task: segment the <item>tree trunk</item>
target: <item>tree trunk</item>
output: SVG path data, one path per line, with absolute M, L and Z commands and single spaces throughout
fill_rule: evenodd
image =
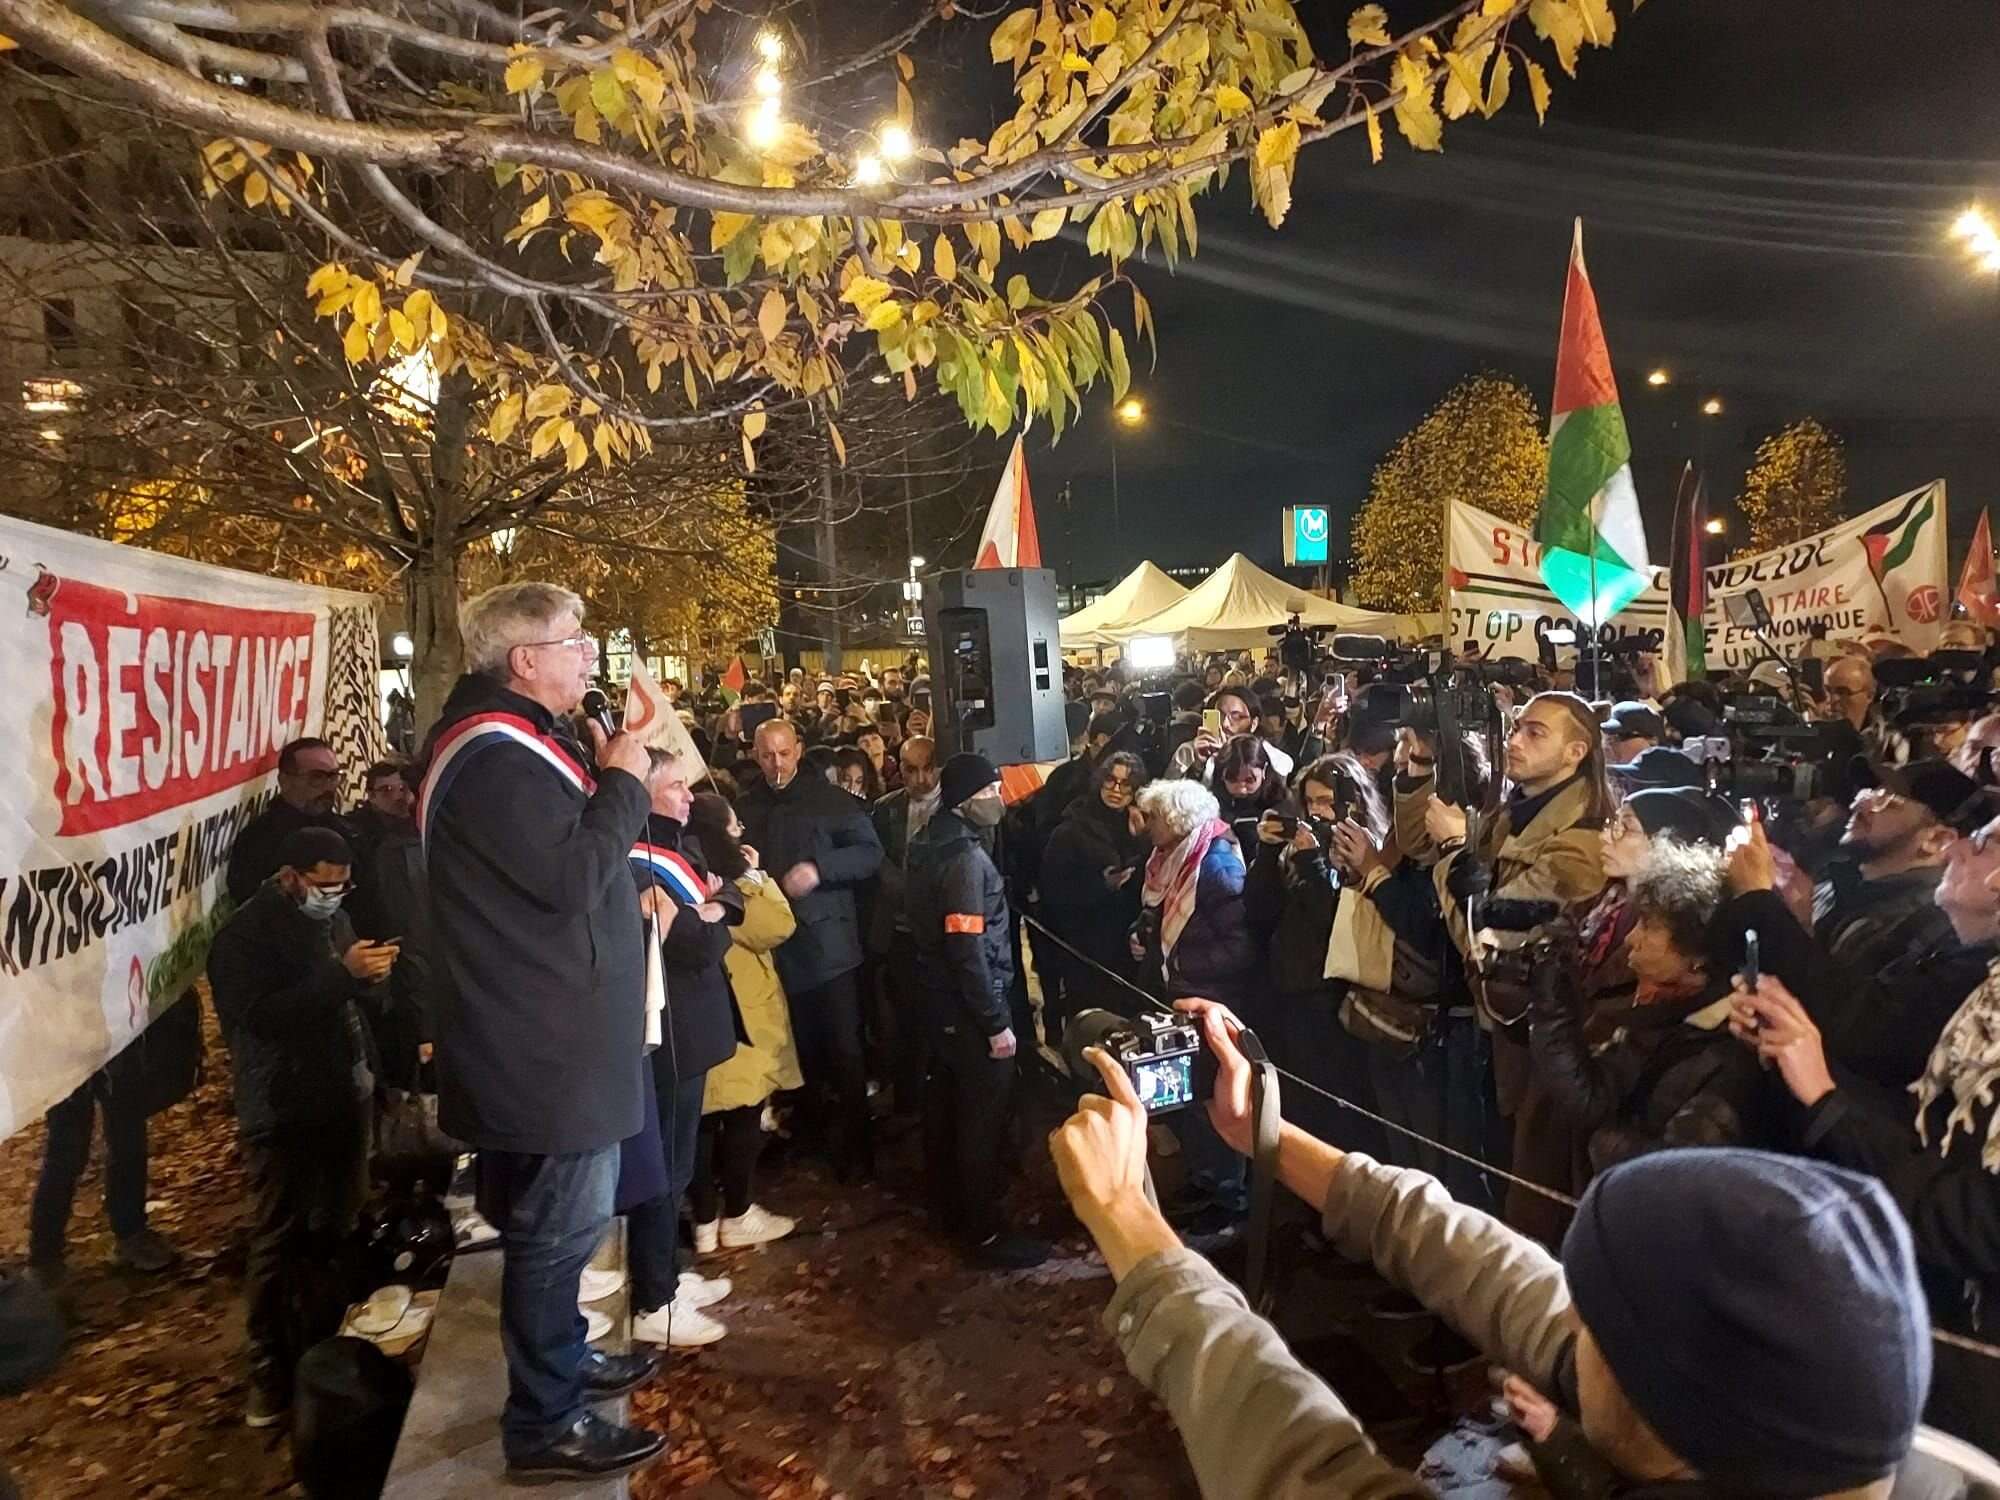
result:
M 824 588 L 831 589 L 837 569 L 837 547 L 834 523 L 835 498 L 832 457 L 823 452 L 821 474 L 821 508 L 815 527 L 815 550 L 818 578 Z M 820 609 L 820 635 L 825 656 L 824 671 L 839 675 L 843 666 L 842 610 L 828 607 L 823 596 Z
M 412 675 L 419 740 L 437 719 L 453 684 L 464 670 L 464 644 L 459 625 L 459 560 L 455 552 L 435 544 L 409 571 L 410 631 L 414 645 Z

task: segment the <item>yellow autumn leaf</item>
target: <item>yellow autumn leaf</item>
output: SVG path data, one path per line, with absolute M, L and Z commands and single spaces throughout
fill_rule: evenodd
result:
M 397 344 L 406 352 L 414 352 L 419 342 L 414 326 L 406 314 L 399 309 L 390 309 L 387 314 L 392 334 Z
M 1481 14 L 1488 17 L 1501 14 L 1512 9 L 1518 0 L 1483 0 Z
M 243 201 L 247 207 L 256 207 L 264 203 L 269 195 L 269 182 L 263 171 L 256 171 L 247 175 L 244 182 Z
M 571 390 L 560 383 L 550 382 L 538 385 L 527 396 L 524 415 L 531 420 L 549 417 L 568 410 L 571 399 Z
M 11 37 L 0 33 L 0 52 L 17 49 L 19 43 Z
M 393 278 L 396 286 L 407 289 L 411 284 L 425 252 L 420 249 L 399 263 Z
M 381 316 L 382 304 L 379 286 L 371 281 L 361 281 L 356 284 L 350 307 L 353 317 L 358 321 L 372 326 Z
M 783 290 L 773 288 L 766 293 L 760 304 L 757 316 L 758 328 L 767 344 L 776 339 L 783 329 L 788 317 L 789 305 Z
M 885 281 L 863 274 L 855 277 L 842 293 L 842 300 L 848 303 L 864 316 L 873 311 L 889 294 L 891 289 Z
M 540 56 L 531 52 L 512 58 L 505 70 L 503 80 L 505 89 L 510 93 L 530 92 L 542 84 L 545 73 L 545 65 Z
M 939 279 L 950 283 L 956 278 L 958 269 L 956 253 L 948 232 L 940 230 L 935 242 L 933 258 L 935 272 Z
M 608 471 L 613 467 L 612 455 L 614 432 L 610 422 L 599 422 L 594 429 L 592 445 L 602 469 Z
M 551 416 L 541 423 L 531 439 L 530 456 L 534 459 L 542 459 L 561 439 L 562 428 L 566 425 L 565 419 L 559 416 Z
M 1029 7 L 1010 14 L 995 30 L 990 40 L 991 59 L 995 64 L 1020 59 L 1031 42 L 1037 17 L 1036 11 Z
M 572 422 L 564 421 L 561 433 L 561 440 L 565 453 L 565 466 L 567 471 L 574 472 L 584 466 L 589 457 L 588 447 L 581 434 Z
M 754 473 L 756 469 L 755 451 L 752 442 L 747 436 L 742 436 L 741 441 L 741 450 L 746 472 Z
M 1539 120 L 1545 122 L 1548 107 L 1551 97 L 1551 88 L 1544 69 L 1532 60 L 1525 63 L 1530 91 Z
M 359 364 L 368 356 L 370 345 L 369 329 L 358 321 L 351 321 L 343 337 L 343 352 L 348 364 Z
M 518 427 L 523 415 L 524 395 L 518 390 L 511 393 L 496 406 L 487 426 L 488 437 L 495 443 L 504 443 Z
M 1579 50 L 1585 39 L 1584 20 L 1572 0 L 1531 0 L 1528 15 L 1538 35 L 1548 41 L 1555 50 L 1559 64 L 1567 75 L 1574 76 Z
M 1605 47 L 1611 44 L 1615 36 L 1616 22 L 1608 0 L 1577 0 L 1577 9 L 1588 40 L 1595 46 Z
M 1443 123 L 1433 103 L 1431 86 L 1427 83 L 1422 90 L 1406 92 L 1394 107 L 1396 121 L 1403 135 L 1415 149 L 1423 151 L 1441 151 Z
M 1489 118 L 1498 113 L 1509 96 L 1511 81 L 1512 61 L 1510 52 L 1502 50 L 1496 59 L 1488 79 L 1483 112 Z
M 1383 132 L 1378 113 L 1371 109 L 1366 117 L 1367 133 L 1372 162 L 1379 163 L 1383 160 L 1384 150 Z
M 1251 98 L 1241 89 L 1231 84 L 1222 84 L 1216 91 L 1215 97 L 1219 112 L 1226 119 L 1232 119 L 1248 111 L 1251 106 Z
M 762 408 L 758 407 L 744 414 L 742 421 L 742 430 L 745 437 L 753 441 L 761 437 L 765 432 L 768 420 L 767 415 Z
M 1038 211 L 1030 222 L 1029 230 L 1031 241 L 1042 241 L 1055 237 L 1062 229 L 1067 219 L 1067 210 L 1060 208 L 1052 208 Z
M 543 193 L 522 212 L 516 226 L 522 230 L 528 230 L 538 227 L 547 221 L 551 213 L 552 203 L 548 194 Z
M 753 222 L 753 215 L 718 211 L 712 214 L 711 239 L 711 251 L 720 251 L 727 246 Z
M 1103 47 L 1115 40 L 1117 33 L 1117 18 L 1108 6 L 1100 5 L 1093 12 L 1090 19 L 1089 42 L 1092 47 Z
M 1367 4 L 1354 11 L 1348 21 L 1348 35 L 1352 46 L 1389 46 L 1392 41 L 1386 12 L 1381 4 Z
M 344 265 L 337 263 L 327 263 L 315 270 L 306 283 L 305 291 L 308 296 L 316 297 L 345 285 L 349 278 L 349 273 Z
M 403 310 L 417 332 L 420 340 L 429 338 L 444 331 L 444 320 L 436 307 L 432 294 L 426 289 L 417 289 L 404 301 Z
M 904 314 L 902 305 L 892 300 L 885 300 L 880 302 L 865 315 L 863 325 L 868 331 L 878 331 L 898 325 L 903 321 Z
M 1276 228 L 1282 225 L 1290 206 L 1292 177 L 1300 141 L 1300 131 L 1296 122 L 1288 121 L 1261 131 L 1254 150 L 1252 168 L 1257 200 L 1270 226 Z
M 844 437 L 837 425 L 829 421 L 827 425 L 829 437 L 835 452 L 838 462 L 844 467 L 847 461 L 847 450 Z

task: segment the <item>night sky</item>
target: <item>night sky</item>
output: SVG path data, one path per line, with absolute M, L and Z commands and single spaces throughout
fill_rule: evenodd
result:
M 1521 84 L 1501 120 L 1448 126 L 1443 156 L 1416 156 L 1390 131 L 1388 161 L 1371 169 L 1359 131 L 1303 155 L 1290 220 L 1274 233 L 1250 210 L 1241 176 L 1203 200 L 1201 254 L 1171 275 L 1159 262 L 1138 268 L 1161 328 L 1158 371 L 1134 377 L 1152 419 L 1117 439 L 1122 530 L 1112 529 L 1109 393 L 1052 449 L 1044 426 L 1029 437 L 1045 560 L 1068 581 L 1114 578 L 1145 556 L 1164 566 L 1217 564 L 1235 548 L 1275 567 L 1283 504 L 1328 502 L 1341 526 L 1365 497 L 1372 465 L 1460 377 L 1486 368 L 1519 377 L 1547 407 L 1572 217 L 1579 216 L 1635 449 L 1635 468 L 1656 560 L 1665 554 L 1674 476 L 1685 457 L 1705 456 L 1712 498 L 1732 500 L 1758 440 L 1795 417 L 1819 416 L 1848 441 L 1852 498 L 1861 509 L 1941 474 L 1950 484 L 1954 562 L 2000 479 L 2000 281 L 1972 270 L 1943 236 L 1952 217 L 1977 195 L 2000 208 L 2000 7 L 1982 0 L 1835 7 L 1809 0 L 1651 0 L 1634 19 L 1620 0 L 1621 34 L 1612 50 L 1587 53 L 1575 82 L 1558 76 L 1549 126 L 1537 130 Z M 1067 285 L 1088 274 L 1081 250 L 1068 254 Z M 1644 382 L 1655 365 L 1675 373 L 1665 391 Z M 1344 7 L 1300 7 L 1337 27 Z M 1696 415 L 1710 394 L 1726 403 L 1720 419 Z M 1066 521 L 1057 496 L 1067 482 L 1074 501 Z M 1405 4 L 1396 19 L 1435 12 Z

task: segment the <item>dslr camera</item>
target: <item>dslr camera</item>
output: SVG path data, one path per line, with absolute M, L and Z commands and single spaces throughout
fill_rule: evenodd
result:
M 1082 1055 L 1089 1046 L 1100 1047 L 1122 1067 L 1149 1117 L 1192 1106 L 1213 1090 L 1214 1068 L 1203 1046 L 1199 1026 L 1181 1015 L 1146 1012 L 1131 1018 L 1101 1008 L 1079 1011 L 1064 1028 L 1061 1052 L 1071 1077 L 1088 1089 L 1099 1080 L 1095 1069 Z

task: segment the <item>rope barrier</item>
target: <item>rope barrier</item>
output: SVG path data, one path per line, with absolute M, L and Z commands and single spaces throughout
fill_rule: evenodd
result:
M 1274 1065 L 1279 1077 L 1361 1117 L 1496 1178 L 1573 1209 L 1579 1205 L 1578 1199 L 1508 1172 L 1470 1154 L 1455 1149 Z M 1173 1007 L 1063 939 L 1032 914 L 1016 910 L 1017 917 L 1067 953 L 1153 1008 L 1175 1015 Z M 2000 1362 L 2000 1346 L 1934 1328 L 1931 1336 L 1936 1343 Z

